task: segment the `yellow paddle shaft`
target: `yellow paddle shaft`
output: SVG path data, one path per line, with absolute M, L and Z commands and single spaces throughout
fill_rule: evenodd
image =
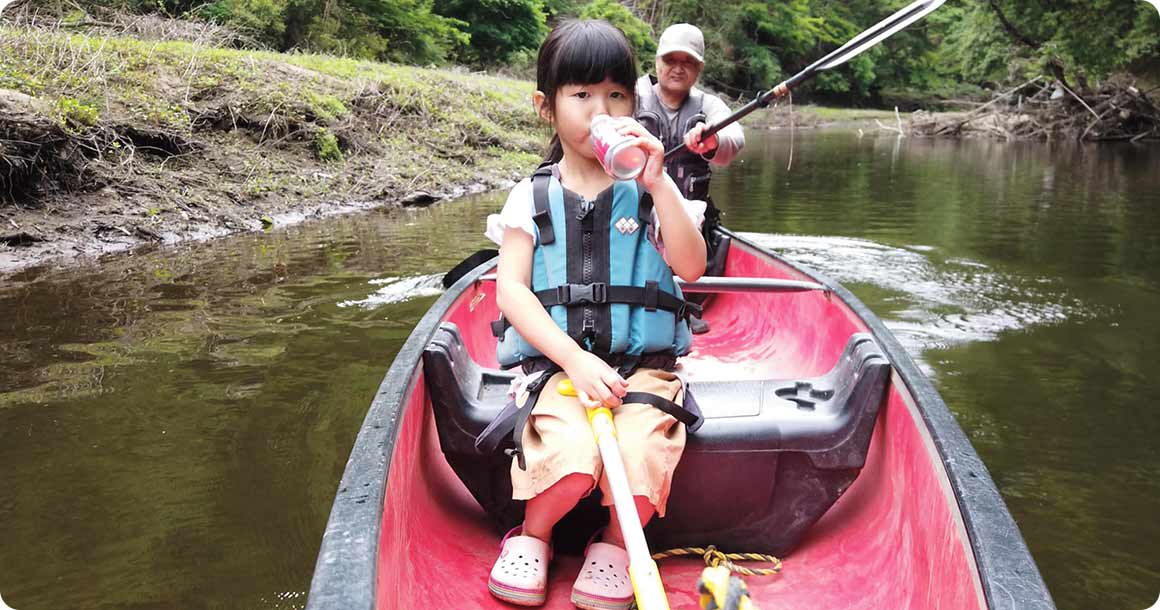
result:
M 659 570 L 648 548 L 616 440 L 616 431 L 611 411 L 607 406 L 588 408 L 588 418 L 598 445 L 604 466 L 604 472 L 612 492 L 613 501 L 629 557 L 629 575 L 632 583 L 637 606 L 641 610 L 670 610 Z M 560 395 L 579 396 L 570 380 L 566 379 L 558 383 L 557 390 Z

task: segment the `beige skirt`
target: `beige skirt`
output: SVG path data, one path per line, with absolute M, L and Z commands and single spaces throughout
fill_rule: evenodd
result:
M 611 507 L 612 499 L 607 481 L 602 475 L 602 461 L 584 409 L 576 397 L 564 396 L 556 392 L 557 383 L 567 376 L 558 372 L 544 387 L 523 432 L 523 448 L 527 469 L 522 471 L 514 461 L 511 468 L 514 500 L 525 500 L 535 497 L 569 474 L 591 475 L 603 492 L 603 504 Z M 625 404 L 612 410 L 619 445 L 630 487 L 634 495 L 647 497 L 660 517 L 664 516 L 673 473 L 685 446 L 686 430 L 676 419 L 653 406 L 642 404 Z M 674 373 L 657 369 L 640 369 L 629 378 L 629 390 L 655 394 L 680 404 L 683 398 L 682 382 Z M 526 402 L 526 395 L 519 398 L 519 404 Z

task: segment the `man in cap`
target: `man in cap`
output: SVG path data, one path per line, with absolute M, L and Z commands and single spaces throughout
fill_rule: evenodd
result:
M 704 67 L 704 39 L 701 30 L 692 25 L 682 23 L 669 26 L 660 36 L 655 60 L 656 76 L 646 75 L 637 81 L 636 92 L 638 102 L 637 119 L 670 150 L 683 143 L 688 147 L 666 162 L 666 169 L 687 199 L 704 200 L 707 205 L 705 221 L 702 226 L 708 249 L 709 264 L 705 275 L 720 275 L 723 271 L 724 256 L 715 256 L 717 241 L 715 230 L 719 223 L 719 212 L 709 196 L 711 165 L 727 166 L 744 146 L 744 133 L 737 122 L 702 140 L 701 135 L 707 125 L 727 117 L 731 112 L 727 105 L 718 97 L 698 89 L 695 85 Z M 696 321 L 693 332 L 705 332 L 709 328 L 702 322 Z

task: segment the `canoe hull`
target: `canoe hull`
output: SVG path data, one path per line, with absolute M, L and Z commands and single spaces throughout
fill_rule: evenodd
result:
M 889 357 L 893 371 L 860 475 L 785 560 L 785 570 L 776 577 L 747 580 L 756 602 L 779 608 L 1054 608 L 1051 599 L 1015 525 L 978 456 L 931 385 L 877 318 L 841 286 L 793 265 L 735 235 L 726 275 L 820 281 L 832 292 L 788 295 L 733 294 L 716 296 L 708 317 L 714 331 L 697 339 L 694 353 L 684 360 L 694 379 L 755 379 L 818 375 L 834 362 L 852 333 L 869 332 Z M 500 538 L 496 530 L 444 459 L 421 361 L 421 353 L 443 321 L 482 331 L 464 333 L 464 343 L 475 361 L 494 367 L 494 340 L 481 323 L 495 317 L 494 287 L 474 280 L 487 269 L 480 268 L 457 283 L 432 307 L 398 355 L 368 413 L 341 484 L 323 542 L 308 604 L 309 608 L 403 608 L 412 606 L 502 608 L 487 592 L 486 578 Z M 700 564 L 689 560 L 663 561 L 662 570 L 673 608 L 696 608 L 694 585 Z M 548 608 L 571 608 L 567 595 L 578 568 L 577 556 L 561 556 L 554 564 Z

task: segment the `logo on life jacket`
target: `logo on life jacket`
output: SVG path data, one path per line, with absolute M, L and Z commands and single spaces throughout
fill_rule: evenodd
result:
M 636 219 L 627 217 L 621 217 L 614 225 L 617 230 L 623 235 L 628 235 L 636 232 L 640 226 Z

